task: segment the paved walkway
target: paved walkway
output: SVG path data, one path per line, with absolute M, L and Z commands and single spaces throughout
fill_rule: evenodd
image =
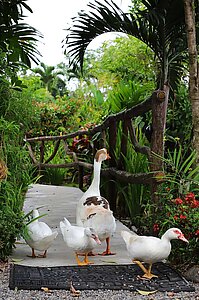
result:
M 48 214 L 40 219 L 44 221 L 53 229 L 58 231 L 58 235 L 53 244 L 49 249 L 47 253 L 47 258 L 36 258 L 34 259 L 26 256 L 31 254 L 31 248 L 22 240 L 16 244 L 16 247 L 11 258 L 17 264 L 29 266 L 42 266 L 47 267 L 58 266 L 77 265 L 74 253 L 71 249 L 67 248 L 62 237 L 59 226 L 60 221 L 65 217 L 73 224 L 75 224 L 75 217 L 76 205 L 83 192 L 79 188 L 47 185 L 33 184 L 29 189 L 26 195 L 26 199 L 24 205 L 24 210 L 26 213 L 35 208 L 42 206 L 39 210 L 41 215 L 46 213 Z M 115 234 L 111 239 L 111 248 L 112 252 L 116 252 L 116 255 L 112 256 L 97 256 L 89 258 L 94 262 L 95 265 L 120 264 L 127 264 L 131 263 L 125 244 L 120 234 L 120 230 L 127 230 L 129 229 L 120 222 L 116 221 L 117 226 Z M 105 242 L 95 250 L 100 252 L 104 251 L 106 246 Z

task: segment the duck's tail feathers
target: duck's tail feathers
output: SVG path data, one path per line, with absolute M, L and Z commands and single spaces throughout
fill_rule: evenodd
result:
M 71 225 L 69 221 L 65 218 L 64 217 L 64 221 L 60 221 L 60 228 L 63 235 L 64 235 L 67 228 L 70 227 L 71 227 Z
M 71 226 L 71 224 L 68 220 L 68 218 L 67 220 L 64 216 L 64 222 L 65 226 Z
M 54 231 L 56 232 L 54 232 L 51 234 L 41 239 L 43 240 L 35 241 L 34 246 L 35 244 L 35 249 L 37 249 L 41 251 L 46 250 L 50 247 L 57 236 L 58 234 L 58 232 Z M 28 243 L 28 240 L 27 242 L 30 246 L 31 244 Z
M 54 231 L 52 234 L 47 236 L 42 239 L 42 242 L 45 243 L 49 243 L 53 242 L 56 237 L 57 237 L 58 233 L 57 231 Z
M 127 245 L 129 243 L 130 239 L 137 239 L 138 235 L 134 232 L 131 232 L 123 230 L 122 232 L 121 230 L 121 235 Z

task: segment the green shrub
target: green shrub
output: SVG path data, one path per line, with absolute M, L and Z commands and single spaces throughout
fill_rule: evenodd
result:
M 20 212 L 16 213 L 8 206 L 4 206 L 4 205 L 0 207 L 0 260 L 6 260 L 9 255 L 12 254 L 13 248 L 15 245 L 16 238 L 20 236 L 24 229 L 23 220 L 23 214 Z
M 24 196 L 29 184 L 33 182 L 34 178 L 34 171 L 29 158 L 29 155 L 26 149 L 23 145 L 23 136 L 24 132 L 20 129 L 20 127 L 13 122 L 10 122 L 1 117 L 0 122 L 0 141 L 1 145 L 0 152 L 0 159 L 7 165 L 6 176 L 1 176 L 0 185 L 0 259 L 5 260 L 12 252 L 12 250 L 15 245 L 15 241 L 18 236 L 23 233 L 24 227 L 22 210 L 24 202 Z
M 39 102 L 37 101 L 33 103 L 39 110 L 40 119 L 39 123 L 35 126 L 29 131 L 29 135 L 33 136 L 37 136 L 56 135 L 65 134 L 71 131 L 73 122 L 72 123 L 74 113 L 76 112 L 79 107 L 80 103 L 75 99 L 69 99 L 66 97 L 59 98 L 46 102 Z
M 188 94 L 188 89 L 186 85 L 181 84 L 178 88 L 177 92 L 174 98 L 170 98 L 169 101 L 167 115 L 167 121 L 166 138 L 166 142 L 169 143 L 170 138 L 176 138 L 181 141 L 180 142 L 184 149 L 188 149 L 191 147 L 192 133 L 192 118 L 191 103 Z M 172 143 L 173 148 L 175 147 L 175 143 Z
M 9 88 L 9 83 L 7 81 L 0 77 L 0 117 L 5 115 L 8 109 L 9 105 L 9 101 L 11 94 L 11 92 Z

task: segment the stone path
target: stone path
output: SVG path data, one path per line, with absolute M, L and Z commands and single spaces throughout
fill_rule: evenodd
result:
M 83 192 L 79 188 L 47 185 L 34 184 L 29 189 L 26 195 L 26 198 L 24 206 L 24 210 L 26 213 L 35 208 L 42 206 L 39 210 L 41 214 L 48 214 L 40 219 L 44 221 L 53 229 L 58 231 L 58 235 L 53 244 L 47 253 L 47 258 L 44 259 L 40 258 L 33 259 L 26 256 L 31 254 L 31 248 L 22 240 L 16 244 L 16 247 L 11 258 L 17 264 L 29 266 L 64 266 L 75 265 L 77 264 L 72 250 L 66 247 L 61 234 L 59 226 L 59 222 L 65 217 L 73 224 L 75 224 L 75 217 L 76 205 Z M 131 263 L 125 244 L 120 234 L 120 230 L 130 230 L 125 226 L 121 222 L 117 221 L 117 226 L 116 231 L 111 240 L 111 248 L 112 252 L 116 252 L 116 255 L 103 257 L 104 256 L 97 256 L 91 258 L 95 265 L 120 264 L 127 264 Z M 102 245 L 97 248 L 96 251 L 101 252 L 105 250 L 106 245 L 104 241 Z

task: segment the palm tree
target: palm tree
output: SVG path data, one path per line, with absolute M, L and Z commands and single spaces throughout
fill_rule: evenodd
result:
M 53 73 L 53 72 L 55 69 L 55 67 L 53 66 L 48 66 L 41 62 L 40 65 L 40 67 L 35 68 L 32 70 L 35 74 L 39 74 L 40 76 L 40 80 L 42 81 L 43 85 L 46 89 L 46 90 L 50 92 L 50 85 L 53 80 L 55 76 Z
M 142 41 L 152 49 L 160 66 L 159 70 L 160 74 L 157 86 L 163 88 L 164 83 L 169 80 L 173 86 L 180 77 L 186 57 L 184 52 L 187 48 L 184 42 L 186 35 L 184 29 L 184 12 L 182 0 L 150 0 L 142 1 L 142 9 L 137 9 L 126 14 L 112 1 L 104 0 L 105 4 L 96 0 L 95 3 L 89 3 L 88 6 L 92 10 L 89 12 L 82 11 L 78 13 L 78 17 L 74 18 L 72 27 L 69 28 L 69 32 L 64 41 L 65 45 L 65 52 L 70 55 L 72 63 L 79 63 L 82 68 L 85 51 L 89 43 L 96 37 L 107 32 L 122 32 L 133 36 Z
M 72 63 L 79 64 L 83 69 L 83 60 L 86 49 L 90 42 L 96 37 L 104 33 L 111 32 L 121 32 L 136 37 L 153 50 L 155 58 L 159 67 L 159 75 L 157 79 L 157 88 L 165 91 L 167 100 L 162 104 L 163 118 L 164 125 L 166 120 L 167 103 L 171 86 L 171 91 L 175 90 L 180 80 L 187 63 L 187 44 L 184 15 L 184 5 L 183 0 L 145 0 L 139 1 L 140 5 L 133 6 L 139 2 L 132 0 L 132 8 L 128 13 L 124 13 L 113 1 L 106 0 L 102 3 L 96 0 L 88 5 L 89 12 L 83 11 L 79 12 L 77 17 L 73 18 L 72 26 L 68 29 L 68 33 L 64 41 L 65 52 L 69 55 Z M 157 153 L 163 156 L 163 147 L 157 146 Z M 198 9 L 198 0 L 191 0 Z M 199 15 L 196 13 L 196 22 L 199 22 Z M 199 27 L 195 28 L 199 31 Z
M 40 75 L 40 79 L 42 82 L 47 91 L 48 91 L 54 96 L 56 96 L 57 92 L 57 90 L 59 87 L 60 86 L 62 90 L 65 86 L 65 82 L 57 75 L 63 75 L 64 77 L 64 71 L 60 70 L 61 69 L 56 70 L 56 67 L 52 66 L 48 66 L 41 62 L 40 65 L 41 67 L 34 68 L 33 71 L 35 74 L 39 74 Z

